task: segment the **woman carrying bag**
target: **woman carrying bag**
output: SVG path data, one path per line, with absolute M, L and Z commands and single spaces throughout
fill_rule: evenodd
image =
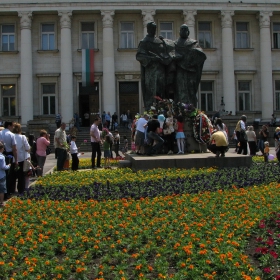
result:
M 13 132 L 15 135 L 15 137 L 17 145 L 17 150 L 18 168 L 16 171 L 16 176 L 14 176 L 13 180 L 14 182 L 12 183 L 16 184 L 16 177 L 18 180 L 17 188 L 19 193 L 23 193 L 25 189 L 25 173 L 23 169 L 24 162 L 27 158 L 27 153 L 25 152 L 30 152 L 30 146 L 25 135 L 22 135 L 21 125 L 19 123 L 15 123 L 13 130 Z

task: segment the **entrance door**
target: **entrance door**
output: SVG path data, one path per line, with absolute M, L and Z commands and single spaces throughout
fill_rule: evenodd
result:
M 95 82 L 93 86 L 82 87 L 82 83 L 79 83 L 79 114 L 82 120 L 82 126 L 87 127 L 89 127 L 93 122 L 94 118 L 99 111 L 99 83 Z M 86 117 L 89 116 L 89 118 Z
M 120 115 L 128 110 L 130 110 L 131 113 L 133 118 L 138 113 L 139 109 L 139 86 L 138 82 L 119 82 L 119 93 Z

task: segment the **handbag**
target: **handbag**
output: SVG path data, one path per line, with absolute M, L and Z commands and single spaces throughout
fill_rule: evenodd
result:
M 46 151 L 46 155 L 52 154 L 51 153 L 51 148 L 49 147 L 47 147 Z
M 28 172 L 30 170 L 31 164 L 30 160 L 26 159 L 25 161 L 24 159 L 23 168 L 23 172 Z

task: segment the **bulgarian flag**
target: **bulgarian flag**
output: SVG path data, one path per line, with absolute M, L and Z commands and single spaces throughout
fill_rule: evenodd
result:
M 82 86 L 84 87 L 89 86 L 93 86 L 94 82 L 94 50 L 92 49 L 82 49 Z

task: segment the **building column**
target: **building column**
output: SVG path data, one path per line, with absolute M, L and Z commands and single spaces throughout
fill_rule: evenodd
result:
M 195 15 L 197 15 L 197 11 L 191 10 L 184 10 L 183 12 L 184 20 L 184 24 L 188 25 L 190 33 L 190 38 L 196 38 L 195 25 Z M 175 35 L 178 36 L 178 34 Z
M 33 82 L 32 59 L 32 45 L 31 30 L 32 12 L 19 12 L 18 15 L 20 17 L 21 39 L 21 53 L 20 57 L 21 61 L 21 93 L 20 91 L 21 99 L 21 122 L 22 126 L 26 126 L 29 120 L 33 120 Z
M 269 121 L 273 112 L 273 92 L 272 69 L 272 60 L 271 49 L 270 17 L 272 16 L 272 12 L 268 11 L 261 11 L 258 16 L 259 20 L 260 28 L 260 56 L 261 78 L 261 85 L 262 115 L 262 119 Z
M 114 51 L 113 28 L 113 21 L 114 11 L 110 10 L 105 10 L 101 12 L 103 24 L 103 92 L 102 107 L 103 107 L 102 111 L 111 112 L 112 115 L 116 110 L 116 87 L 115 72 Z
M 152 17 L 156 14 L 155 10 L 142 10 L 143 27 L 143 39 L 147 34 L 147 25 L 149 22 L 153 22 L 154 21 L 154 17 Z M 158 27 L 157 28 L 158 30 Z
M 234 64 L 233 52 L 232 25 L 232 17 L 235 13 L 232 11 L 222 11 L 221 14 L 222 36 L 222 55 L 223 77 L 223 92 L 222 94 L 225 105 L 225 111 L 231 111 L 234 116 L 236 113 L 236 96 L 235 87 Z
M 72 56 L 71 43 L 72 45 L 71 38 L 71 21 L 72 11 L 64 11 L 62 12 L 57 12 L 60 17 L 61 35 L 61 82 L 60 101 L 61 109 L 57 111 L 61 112 L 62 117 L 62 121 L 68 124 L 72 120 L 73 116 L 73 75 Z

